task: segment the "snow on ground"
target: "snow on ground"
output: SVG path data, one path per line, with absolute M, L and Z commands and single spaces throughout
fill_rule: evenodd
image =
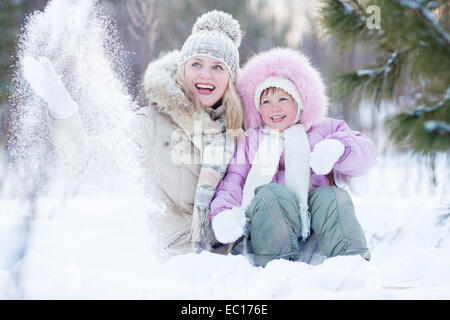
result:
M 95 198 L 85 196 L 69 197 L 64 203 L 56 197 L 39 198 L 25 259 L 11 258 L 11 253 L 23 243 L 17 238 L 24 226 L 20 213 L 24 211 L 24 202 L 16 197 L 0 197 L 0 259 L 0 298 L 52 299 L 93 299 L 98 298 L 115 299 L 119 298 L 130 299 L 450 299 L 450 218 L 438 224 L 443 215 L 448 213 L 448 178 L 448 169 L 444 159 L 439 163 L 437 187 L 432 187 L 426 166 L 408 158 L 399 156 L 394 158 L 382 158 L 375 169 L 366 176 L 365 195 L 353 195 L 358 217 L 365 232 L 373 258 L 369 263 L 358 256 L 345 256 L 329 259 L 317 266 L 282 260 L 271 261 L 265 268 L 252 266 L 244 256 L 223 256 L 207 252 L 179 255 L 164 261 L 158 258 L 153 243 L 152 231 L 147 219 L 148 206 L 142 203 L 145 199 L 124 195 Z

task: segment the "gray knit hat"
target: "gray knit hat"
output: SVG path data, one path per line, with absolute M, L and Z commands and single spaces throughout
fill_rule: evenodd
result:
M 178 65 L 181 66 L 189 59 L 195 56 L 206 56 L 214 58 L 225 64 L 234 80 L 239 64 L 239 54 L 238 50 L 241 40 L 240 24 L 231 15 L 221 11 L 214 10 L 204 14 L 198 18 L 193 27 L 192 33 L 185 42 L 181 51 L 181 58 Z

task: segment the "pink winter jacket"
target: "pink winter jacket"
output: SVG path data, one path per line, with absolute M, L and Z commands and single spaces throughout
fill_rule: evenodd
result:
M 376 162 L 376 154 L 375 147 L 367 136 L 359 132 L 351 130 L 345 121 L 331 118 L 326 118 L 319 124 L 313 125 L 307 132 L 311 152 L 317 143 L 325 139 L 335 139 L 344 144 L 345 148 L 344 153 L 334 166 L 333 171 L 341 176 L 360 176 L 367 172 Z M 211 221 L 219 212 L 241 205 L 243 190 L 244 185 L 252 163 L 260 143 L 263 139 L 265 134 L 261 131 L 256 129 L 251 129 L 247 131 L 247 137 L 238 142 L 236 152 L 232 161 L 229 165 L 226 175 L 217 188 L 214 198 L 210 205 L 210 217 Z M 329 179 L 323 175 L 316 175 L 311 169 L 310 184 L 309 192 L 318 187 L 330 185 Z M 284 151 L 279 161 L 279 168 L 271 183 L 277 183 L 285 185 L 285 174 Z
M 302 101 L 303 108 L 299 122 L 306 128 L 311 152 L 317 143 L 325 139 L 336 139 L 344 144 L 345 150 L 343 155 L 334 166 L 333 170 L 334 176 L 345 182 L 347 177 L 364 175 L 376 161 L 376 154 L 374 146 L 367 136 L 361 133 L 351 130 L 345 121 L 328 118 L 328 99 L 325 86 L 319 71 L 312 65 L 308 57 L 296 50 L 284 48 L 275 48 L 252 57 L 240 71 L 236 79 L 236 88 L 242 100 L 247 128 L 247 137 L 238 142 L 234 158 L 228 167 L 227 173 L 216 190 L 215 197 L 210 205 L 210 215 L 211 221 L 219 212 L 241 205 L 244 184 L 261 141 L 265 135 L 258 129 L 264 126 L 259 113 L 256 108 L 254 96 L 257 86 L 267 78 L 274 76 L 288 79 L 295 85 Z M 330 185 L 330 182 L 326 176 L 314 174 L 311 170 L 310 183 L 310 191 L 319 186 Z M 280 159 L 279 168 L 272 182 L 285 185 L 284 152 Z

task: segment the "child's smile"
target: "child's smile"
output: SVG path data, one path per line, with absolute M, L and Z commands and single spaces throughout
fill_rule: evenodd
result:
M 275 115 L 277 116 L 272 116 L 270 117 L 272 121 L 272 122 L 277 123 L 278 123 L 284 120 L 285 118 L 286 120 L 286 115 Z
M 282 131 L 292 125 L 296 117 L 297 113 L 297 106 L 293 98 L 285 91 L 281 89 L 277 89 L 276 91 L 270 89 L 263 92 L 260 101 L 260 108 L 262 121 L 268 126 L 273 129 L 276 129 Z

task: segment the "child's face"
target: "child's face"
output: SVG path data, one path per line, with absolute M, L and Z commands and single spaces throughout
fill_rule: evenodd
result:
M 268 126 L 273 129 L 278 129 L 276 130 L 282 131 L 291 126 L 296 118 L 297 112 L 297 107 L 295 102 L 291 95 L 282 89 L 278 89 L 274 92 L 270 89 L 263 93 L 260 100 L 260 109 L 262 121 Z
M 188 89 L 196 100 L 199 101 L 202 106 L 206 107 L 210 107 L 216 104 L 223 96 L 228 85 L 230 75 L 225 65 L 221 62 L 213 58 L 202 56 L 196 56 L 186 61 L 184 68 L 184 82 Z

